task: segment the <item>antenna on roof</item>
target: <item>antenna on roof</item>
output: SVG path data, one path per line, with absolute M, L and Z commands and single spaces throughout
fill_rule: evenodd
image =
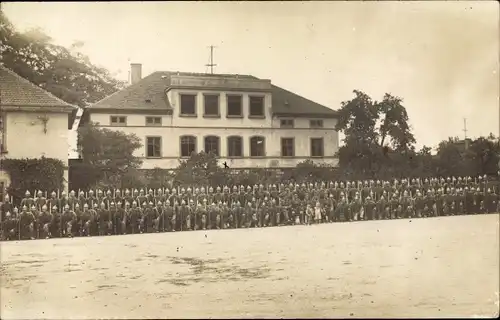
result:
M 213 74 L 213 67 L 218 65 L 213 63 L 213 49 L 216 47 L 212 45 L 210 47 L 209 45 L 210 51 L 210 63 L 205 65 L 208 67 L 210 67 L 210 73 Z

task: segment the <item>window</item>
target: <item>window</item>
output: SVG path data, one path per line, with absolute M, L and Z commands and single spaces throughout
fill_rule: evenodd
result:
M 311 156 L 314 157 L 323 157 L 324 155 L 324 143 L 323 138 L 311 138 Z
M 195 116 L 196 114 L 196 95 L 192 94 L 181 94 L 180 97 L 180 115 L 185 116 Z
M 249 115 L 252 117 L 264 117 L 264 99 L 263 97 L 251 96 L 249 99 L 250 111 Z
M 209 153 L 211 152 L 218 156 L 220 156 L 219 147 L 219 137 L 215 136 L 207 136 L 206 138 L 205 136 L 204 147 L 205 153 Z
M 233 137 L 228 137 L 227 146 L 228 144 L 228 157 L 242 157 L 243 155 L 243 142 L 241 137 L 235 136 L 231 136 Z
M 227 95 L 227 116 L 230 117 L 241 117 L 243 116 L 242 107 L 242 96 L 240 95 Z
M 153 157 L 161 157 L 161 137 L 148 137 L 146 138 L 147 142 L 147 149 L 146 151 L 147 155 L 146 155 L 148 158 Z
M 162 122 L 162 118 L 160 117 L 146 117 L 146 125 L 149 126 L 161 126 Z
M 216 117 L 220 116 L 219 109 L 219 95 L 211 94 L 205 94 L 204 97 L 204 116 L 209 116 Z
M 294 120 L 292 119 L 284 119 L 280 120 L 280 127 L 283 128 L 293 128 L 294 126 Z
M 294 148 L 294 138 L 282 138 L 281 141 L 281 156 L 284 157 L 292 157 L 295 155 Z
M 257 137 L 252 137 L 250 140 L 250 156 L 253 157 L 261 157 L 265 156 L 265 139 L 264 137 L 256 136 Z
M 323 120 L 310 120 L 310 128 L 323 128 Z
M 125 116 L 111 116 L 110 119 L 110 124 L 113 126 L 125 126 L 126 124 L 126 120 L 127 120 Z
M 196 153 L 196 137 L 192 136 L 182 136 L 181 138 L 180 136 L 181 152 L 181 157 L 190 157 L 192 153 Z

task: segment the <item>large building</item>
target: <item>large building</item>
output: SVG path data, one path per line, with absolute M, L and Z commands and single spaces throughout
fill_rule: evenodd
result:
M 155 72 L 143 78 L 140 64 L 131 64 L 131 85 L 94 104 L 87 109 L 89 120 L 104 128 L 109 128 L 135 134 L 143 141 L 144 147 L 135 154 L 143 160 L 143 169 L 161 168 L 172 169 L 179 165 L 179 159 L 187 158 L 194 152 L 211 151 L 219 155 L 221 164 L 225 162 L 232 168 L 274 167 L 279 168 L 293 167 L 308 158 L 317 163 L 337 165 L 336 155 L 340 139 L 335 128 L 337 118 L 336 111 L 272 84 L 270 80 L 262 79 L 246 75 L 200 74 L 180 72 Z
M 75 111 L 75 107 L 65 102 L 6 68 L 0 65 L 0 159 L 42 158 L 41 157 L 60 159 L 67 167 L 68 163 L 68 122 L 71 113 Z M 0 169 L 0 192 L 4 191 L 6 186 L 10 183 L 10 177 Z M 66 169 L 66 182 L 68 178 Z

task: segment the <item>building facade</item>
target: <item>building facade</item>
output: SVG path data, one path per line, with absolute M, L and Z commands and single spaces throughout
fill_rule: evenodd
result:
M 26 80 L 7 68 L 0 66 L 0 153 L 2 159 L 39 158 L 43 157 L 61 160 L 67 167 L 68 161 L 68 124 L 69 116 L 76 108 L 59 99 L 48 92 Z M 8 174 L 0 170 L 0 183 L 4 188 L 9 185 L 10 181 Z M 66 181 L 68 179 L 66 170 Z
M 220 158 L 220 163 L 226 162 L 231 168 L 285 168 L 292 167 L 309 158 L 315 162 L 336 165 L 337 161 L 335 155 L 338 149 L 339 139 L 335 128 L 337 116 L 335 111 L 274 85 L 269 80 L 259 79 L 252 76 L 199 74 L 175 72 L 155 72 L 141 80 L 141 65 L 133 64 L 131 72 L 132 85 L 104 99 L 87 109 L 89 120 L 103 127 L 136 134 L 143 142 L 144 146 L 134 154 L 143 159 L 143 169 L 161 168 L 174 169 L 179 165 L 179 159 L 187 158 L 194 152 L 215 152 Z

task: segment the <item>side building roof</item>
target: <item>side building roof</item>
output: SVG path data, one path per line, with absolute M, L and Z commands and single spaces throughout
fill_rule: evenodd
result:
M 157 71 L 145 77 L 138 82 L 127 87 L 97 102 L 89 107 L 90 111 L 112 112 L 118 110 L 125 112 L 134 110 L 136 112 L 141 110 L 145 112 L 162 114 L 172 112 L 173 109 L 165 92 L 170 86 L 170 75 L 214 77 L 228 77 L 242 79 L 260 79 L 250 75 L 245 75 L 209 74 L 181 72 L 161 71 Z M 271 85 L 272 103 L 272 111 L 274 115 L 296 117 L 306 116 L 311 117 L 337 117 L 336 111 L 306 98 L 275 85 Z
M 0 66 L 0 104 L 3 110 L 22 111 L 36 111 L 59 112 L 69 113 L 75 111 L 77 107 L 67 103 L 40 87 L 32 83 L 28 80 L 20 76 L 13 71 L 1 65 Z

